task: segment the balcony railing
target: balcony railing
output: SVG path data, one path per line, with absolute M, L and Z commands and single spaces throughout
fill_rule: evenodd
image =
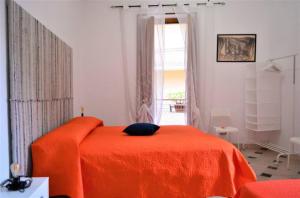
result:
M 177 113 L 181 113 L 185 111 L 186 107 L 186 100 L 184 99 L 171 99 L 166 98 L 162 99 L 159 99 L 163 101 L 163 105 L 162 108 L 163 112 Z
M 184 114 L 186 107 L 186 100 L 184 99 L 170 99 L 164 98 L 166 99 L 160 99 L 163 100 L 163 106 L 162 111 L 160 124 L 163 125 L 185 125 L 186 123 L 185 112 Z

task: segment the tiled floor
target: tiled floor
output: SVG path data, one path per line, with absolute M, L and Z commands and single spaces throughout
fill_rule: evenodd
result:
M 273 161 L 275 160 L 278 153 L 275 152 L 270 150 L 266 150 L 262 148 L 258 147 L 254 147 L 250 149 L 246 149 L 241 151 L 244 155 L 255 172 L 257 176 L 257 180 L 260 181 L 270 180 L 283 179 L 292 179 L 299 178 L 300 180 L 300 156 L 292 156 L 291 158 L 290 165 L 290 169 L 287 169 L 286 164 L 287 166 L 287 158 L 281 157 L 280 158 L 280 163 L 276 165 Z M 224 198 L 226 197 L 215 196 L 211 197 L 208 198 Z
M 287 162 L 287 158 L 284 156 L 285 157 L 280 157 L 280 163 L 277 164 L 273 162 L 276 159 L 277 153 L 273 151 L 264 149 L 259 147 L 256 148 L 254 148 L 242 150 L 242 152 L 256 173 L 258 181 L 268 180 L 283 179 L 290 179 L 299 178 L 300 180 L 300 160 L 299 156 L 292 156 L 291 159 L 290 163 L 290 167 L 288 170 L 286 166 Z

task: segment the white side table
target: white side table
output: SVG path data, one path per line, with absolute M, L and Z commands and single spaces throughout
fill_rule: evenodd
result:
M 26 189 L 25 190 L 24 192 L 14 191 L 8 191 L 5 189 L 1 189 L 0 192 L 0 198 L 49 198 L 49 181 L 48 177 L 33 177 L 32 179 L 32 183 L 30 187 Z
M 216 132 L 217 133 L 219 134 L 226 133 L 227 137 L 230 135 L 228 134 L 233 134 L 231 133 L 237 134 L 237 145 L 239 150 L 240 148 L 239 136 L 239 132 L 238 128 L 232 127 L 214 127 Z M 230 138 L 226 138 L 228 139 Z

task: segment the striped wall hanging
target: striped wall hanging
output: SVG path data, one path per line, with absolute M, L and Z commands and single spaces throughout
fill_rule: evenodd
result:
M 21 166 L 22 173 L 31 175 L 31 154 L 30 146 L 32 142 L 52 129 L 60 125 L 73 117 L 72 68 L 72 49 L 54 34 L 22 8 L 12 0 L 8 0 L 8 7 L 9 51 L 9 82 L 11 134 L 12 140 L 11 144 L 12 158 L 12 162 L 18 162 Z

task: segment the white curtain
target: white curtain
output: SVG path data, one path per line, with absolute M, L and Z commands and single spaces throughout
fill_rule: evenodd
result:
M 136 82 L 131 83 L 132 79 L 130 77 L 135 74 L 132 73 L 134 73 L 131 67 L 132 67 L 129 60 L 134 58 L 130 57 L 129 57 L 127 45 L 127 41 L 131 39 L 127 37 L 132 34 L 127 34 L 128 28 L 125 28 L 128 26 L 128 22 L 132 20 L 133 19 L 130 14 L 135 14 L 133 13 L 129 13 L 123 9 L 119 9 L 120 30 L 121 34 L 121 52 L 122 62 L 124 86 L 124 90 L 125 110 L 127 113 L 127 121 L 126 125 L 131 123 L 136 122 L 136 110 L 133 98 L 134 92 L 135 90 L 131 89 Z
M 197 58 L 198 53 L 197 26 L 197 19 L 195 14 L 189 14 L 187 17 L 187 38 L 186 43 L 187 51 L 186 49 L 187 54 L 186 67 L 186 90 L 187 122 L 191 125 L 197 128 L 200 128 L 201 122 L 201 115 L 199 107 L 199 94 L 200 88 L 198 80 L 199 78 L 198 73 L 199 75 L 199 66 Z
M 191 125 L 205 131 L 209 131 L 210 112 L 212 108 L 214 95 L 214 70 L 215 62 L 214 64 L 215 56 L 214 47 L 216 44 L 215 34 L 213 26 L 214 22 L 214 8 L 210 7 L 188 8 L 180 5 L 177 7 L 172 9 L 178 19 L 180 25 L 182 30 L 183 37 L 185 40 L 186 48 L 185 52 L 186 84 L 186 104 L 187 102 L 186 114 L 187 124 Z M 186 27 L 188 31 L 184 31 Z
M 165 36 L 164 29 L 165 19 L 162 15 L 159 15 L 155 16 L 155 51 L 154 58 L 155 62 L 154 67 L 154 82 L 153 80 L 154 90 L 153 94 L 154 100 L 153 104 L 154 110 L 154 122 L 155 124 L 159 124 L 161 119 L 163 104 L 163 96 L 164 90 L 163 92 L 164 84 L 164 64 L 165 42 Z
M 214 80 L 214 63 L 215 57 L 214 48 L 211 43 L 216 43 L 213 28 L 213 23 L 214 9 L 205 7 L 201 8 L 188 8 L 182 6 L 169 10 L 160 8 L 152 11 L 148 9 L 144 10 L 137 10 L 133 11 L 129 9 L 121 12 L 130 12 L 137 16 L 137 63 L 133 66 L 137 68 L 137 82 L 125 85 L 126 101 L 132 98 L 130 102 L 126 102 L 131 119 L 130 122 L 150 122 L 159 123 L 162 107 L 163 83 L 163 67 L 164 60 L 162 52 L 164 51 L 163 38 L 163 28 L 157 28 L 159 25 L 164 23 L 164 18 L 169 16 L 164 14 L 166 12 L 175 12 L 175 16 L 178 17 L 182 32 L 186 45 L 185 63 L 186 71 L 187 112 L 186 113 L 187 123 L 204 130 L 208 130 L 210 113 L 212 103 L 214 88 L 213 84 Z M 128 21 L 124 24 L 124 17 L 120 15 L 123 25 L 121 31 L 127 29 L 127 35 L 122 33 L 122 43 L 126 43 L 133 35 L 131 31 L 127 26 Z M 127 49 L 123 46 L 123 62 L 129 61 L 124 65 L 127 67 L 133 67 L 131 61 L 132 57 L 128 58 L 126 52 L 133 49 Z M 142 63 L 147 63 L 148 66 L 152 64 L 152 70 L 149 70 L 150 67 L 143 67 L 142 70 L 146 69 L 146 75 L 141 75 L 141 67 Z M 129 93 L 128 91 L 134 84 L 137 85 L 136 93 Z M 159 45 L 152 46 L 149 39 L 153 41 L 160 39 Z M 147 27 L 146 23 L 156 27 L 145 33 Z M 125 70 L 125 80 L 124 85 L 129 80 Z M 145 48 L 141 47 L 148 43 L 150 47 Z M 153 17 L 151 23 L 146 21 Z M 140 16 L 139 13 L 147 13 Z M 150 31 L 152 36 L 148 38 Z M 154 51 L 148 51 L 151 47 Z M 153 55 L 151 59 L 149 53 Z M 148 40 L 144 39 L 145 35 Z M 149 57 L 145 59 L 141 57 Z M 144 62 L 141 60 L 148 60 Z
M 200 125 L 202 130 L 211 131 L 210 124 L 211 111 L 214 104 L 214 96 L 215 88 L 214 84 L 215 80 L 216 52 L 215 52 L 217 44 L 214 27 L 214 17 L 215 7 L 202 7 L 197 10 L 198 26 L 198 34 L 198 56 L 199 72 L 198 76 L 199 88 L 199 106 L 201 114 L 201 121 Z
M 199 106 L 200 93 L 199 95 L 200 88 L 198 79 L 199 79 L 199 66 L 197 55 L 198 57 L 198 42 L 197 35 L 198 37 L 197 22 L 197 13 L 190 13 L 186 10 L 179 11 L 179 9 L 175 10 L 174 8 L 176 18 L 177 18 L 181 27 L 182 38 L 184 39 L 185 47 L 185 52 L 184 65 L 186 73 L 186 118 L 187 124 L 199 128 L 203 125 L 201 112 Z
M 137 122 L 146 122 L 159 124 L 162 112 L 163 98 L 164 72 L 164 25 L 165 21 L 163 16 L 159 14 L 154 14 L 150 15 L 139 15 L 137 25 L 137 85 Z
M 121 50 L 124 78 L 124 87 L 126 110 L 128 113 L 129 123 L 138 122 L 159 123 L 162 109 L 164 67 L 163 55 L 164 43 L 164 30 L 163 26 L 164 22 L 164 18 L 159 14 L 160 10 L 154 10 L 154 12 L 146 14 L 140 14 L 132 12 L 130 13 L 126 10 L 121 9 L 119 12 L 121 37 Z M 131 30 L 126 29 L 127 17 L 136 14 L 137 22 L 136 28 L 137 28 L 137 47 L 136 54 L 137 58 L 136 67 L 136 92 L 134 95 L 130 89 L 131 82 L 130 84 L 129 74 L 132 66 L 128 64 L 130 58 L 127 51 L 127 41 L 129 37 L 127 32 Z M 135 98 L 135 105 L 132 98 Z
M 152 123 L 154 122 L 153 113 L 154 112 L 153 105 L 153 96 L 154 62 L 154 17 L 145 15 L 138 15 L 137 22 L 137 94 L 136 98 L 137 110 L 137 122 L 145 122 Z

